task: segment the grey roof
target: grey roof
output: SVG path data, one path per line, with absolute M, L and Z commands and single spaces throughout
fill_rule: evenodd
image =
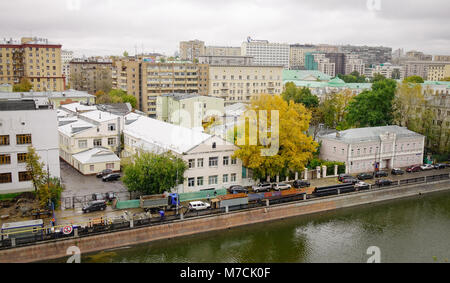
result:
M 9 100 L 7 101 L 1 101 L 0 104 L 0 111 L 8 111 L 27 110 L 36 110 L 36 104 L 34 100 Z
M 407 128 L 394 125 L 390 126 L 372 127 L 350 129 L 334 133 L 324 135 L 319 137 L 322 139 L 333 140 L 340 141 L 346 143 L 368 142 L 373 141 L 380 141 L 380 135 L 383 135 L 387 133 L 396 133 L 397 138 L 408 137 L 423 137 L 423 135 L 419 134 L 407 129 Z
M 175 100 L 178 101 L 182 100 L 197 97 L 201 95 L 194 93 L 170 93 L 161 95 L 163 97 L 171 97 Z
M 116 103 L 114 104 L 101 104 L 97 105 L 97 109 L 99 110 L 120 116 L 124 116 L 131 112 L 132 111 L 132 107 L 130 103 Z
M 93 98 L 96 96 L 88 94 L 87 92 L 70 89 L 71 90 L 67 90 L 58 92 L 6 92 L 0 92 L 0 98 L 1 100 L 10 99 L 15 99 L 34 98 L 38 97 L 57 98 L 65 98 L 63 97 L 72 98 Z

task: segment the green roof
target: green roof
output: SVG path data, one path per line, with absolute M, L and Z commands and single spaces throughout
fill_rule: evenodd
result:
M 297 80 L 301 81 L 306 79 L 307 78 L 312 76 L 313 77 L 317 79 L 315 80 L 325 81 L 329 81 L 331 78 L 331 76 L 325 74 L 325 73 L 315 70 L 283 70 L 283 80 L 290 80 L 292 81 Z

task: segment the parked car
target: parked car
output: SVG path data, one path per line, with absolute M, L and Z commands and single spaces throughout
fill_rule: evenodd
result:
M 248 194 L 248 190 L 242 186 L 238 185 L 233 185 L 235 186 L 231 186 L 228 190 L 229 193 L 232 194 L 243 193 Z
M 107 192 L 105 196 L 105 199 L 108 201 L 112 201 L 117 198 L 117 194 L 114 192 Z
M 394 168 L 391 170 L 391 174 L 394 175 L 403 175 L 405 172 L 402 170 L 398 168 Z
M 421 171 L 421 169 L 420 165 L 413 165 L 409 166 L 406 170 L 406 172 L 410 173 L 417 172 Z
M 102 179 L 104 182 L 109 181 L 115 181 L 119 179 L 120 179 L 120 174 L 118 173 L 114 173 L 110 174 L 106 176 L 105 175 Z
M 430 164 L 425 164 L 421 166 L 420 165 L 421 170 L 425 171 L 434 169 L 434 165 Z
M 210 204 L 200 201 L 194 201 L 189 203 L 189 209 L 192 210 L 196 210 L 196 211 L 208 209 L 210 208 Z
M 293 183 L 293 187 L 296 188 L 301 188 L 308 187 L 310 186 L 310 182 L 309 182 L 305 180 L 295 180 Z
M 378 178 L 381 177 L 387 177 L 388 175 L 389 174 L 385 171 L 377 171 L 373 173 L 374 177 Z
M 374 183 L 380 187 L 384 186 L 388 186 L 392 185 L 393 181 L 386 179 L 382 179 L 378 180 Z
M 352 177 L 351 175 L 347 174 L 340 174 L 338 177 L 338 179 L 341 183 L 343 181 L 341 180 Z
M 85 205 L 84 205 L 82 209 L 83 213 L 88 213 L 94 211 L 102 210 L 106 209 L 107 206 L 105 200 L 95 200 L 97 201 L 92 201 Z
M 252 188 L 254 192 L 266 191 L 270 191 L 270 190 L 272 186 L 270 183 L 261 183 L 259 184 L 252 187 Z
M 102 171 L 98 173 L 97 173 L 96 177 L 99 178 L 101 178 L 110 174 L 114 172 L 110 169 L 106 169 Z
M 448 167 L 450 167 L 450 165 L 448 164 L 443 163 L 439 163 L 434 165 L 434 169 L 444 169 Z
M 92 199 L 93 201 L 100 200 L 105 200 L 105 197 L 100 193 L 96 193 L 92 194 Z
M 360 180 L 362 180 L 373 179 L 374 177 L 374 175 L 370 173 L 362 173 L 358 175 L 357 174 L 357 178 Z
M 348 184 L 352 183 L 350 184 L 355 184 L 359 182 L 359 180 L 355 178 L 351 177 L 349 178 L 344 179 L 343 178 L 342 183 Z
M 273 189 L 278 191 L 282 190 L 286 190 L 291 188 L 291 185 L 283 183 L 274 183 L 272 187 Z
M 358 188 L 358 190 L 366 190 L 370 188 L 370 185 L 367 183 L 363 182 L 359 182 L 355 184 L 355 188 Z

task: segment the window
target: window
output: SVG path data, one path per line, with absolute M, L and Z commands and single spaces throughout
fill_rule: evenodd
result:
M 223 177 L 223 183 L 228 183 L 228 174 L 224 174 Z
M 0 164 L 11 164 L 11 158 L 9 154 L 4 154 L 0 155 Z
M 191 168 L 195 168 L 195 159 L 189 159 L 188 163 L 189 165 L 190 170 Z
M 23 134 L 19 135 L 16 135 L 17 143 L 19 145 L 26 144 L 30 144 L 32 143 L 31 134 Z
M 0 173 L 0 183 L 10 183 L 12 182 L 11 173 Z
M 102 146 L 102 140 L 100 139 L 95 139 L 94 142 L 94 146 Z
M 95 165 L 90 165 L 90 170 L 92 173 L 95 169 Z
M 216 143 L 215 142 L 212 144 L 212 148 L 215 149 L 216 147 Z
M 236 165 L 237 163 L 237 159 L 233 158 L 232 160 L 231 158 L 231 163 L 232 165 Z
M 87 140 L 79 140 L 78 143 L 78 147 L 81 148 L 87 148 Z
M 202 159 L 198 159 L 197 162 L 197 167 L 202 168 L 203 166 L 203 157 Z
M 209 185 L 213 185 L 218 183 L 218 176 L 216 175 L 214 176 L 209 176 Z
M 116 138 L 108 138 L 108 144 L 109 146 L 113 146 L 116 145 Z
M 19 182 L 30 181 L 31 179 L 31 173 L 30 175 L 28 171 L 24 171 L 26 172 L 21 172 L 17 173 L 19 174 Z
M 209 167 L 217 167 L 218 165 L 218 157 L 210 157 L 209 160 Z
M 0 137 L 0 145 L 9 145 L 10 143 L 9 139 L 9 135 L 3 135 L 1 136 Z
M 229 164 L 229 157 L 227 156 L 225 157 L 223 157 L 223 164 L 224 166 L 228 166 Z
M 27 153 L 18 153 L 17 156 L 18 163 L 25 163 L 27 158 Z
M 106 169 L 114 169 L 114 163 L 107 163 L 106 165 Z
M 236 173 L 232 173 L 234 174 L 231 174 L 231 182 L 236 182 Z
M 188 181 L 188 187 L 194 187 L 195 185 L 195 178 L 189 178 Z
M 203 177 L 197 177 L 197 186 L 203 186 Z

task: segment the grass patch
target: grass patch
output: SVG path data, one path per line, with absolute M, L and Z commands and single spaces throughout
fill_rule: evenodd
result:
M 23 193 L 10 193 L 8 194 L 0 194 L 0 200 L 11 200 L 18 196 L 22 194 Z

